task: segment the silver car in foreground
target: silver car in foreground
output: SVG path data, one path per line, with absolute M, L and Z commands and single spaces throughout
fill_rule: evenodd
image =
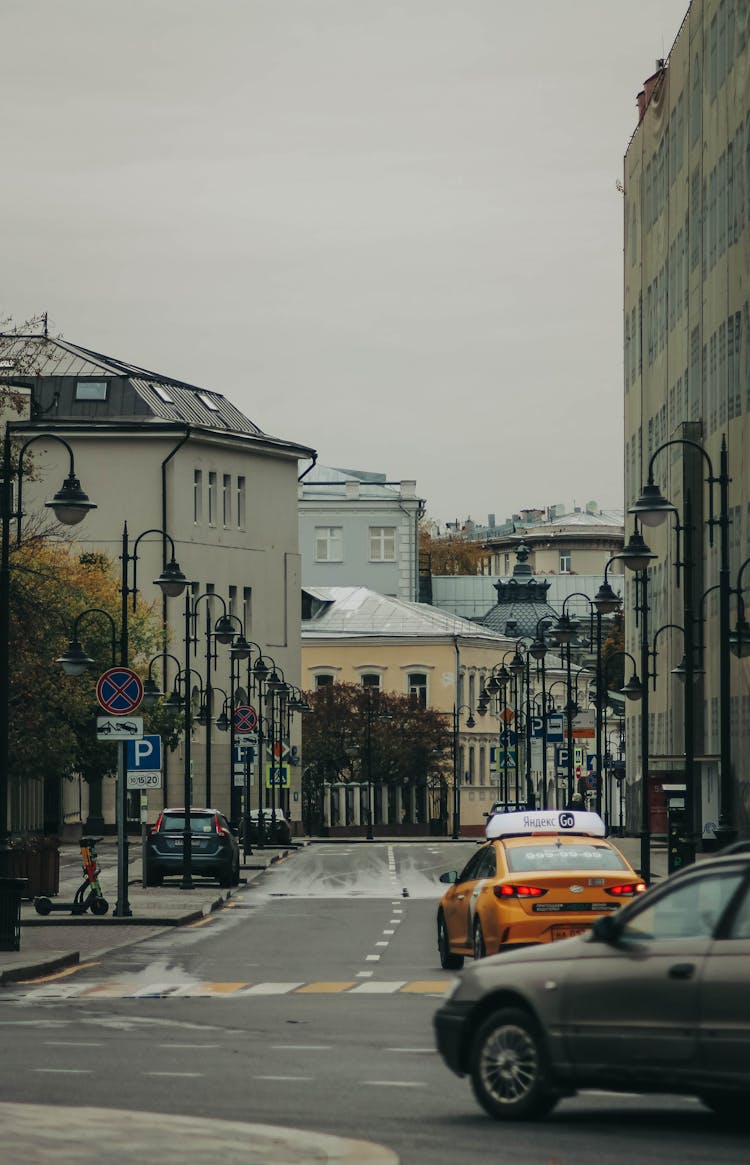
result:
M 599 918 L 587 935 L 477 961 L 463 972 L 452 994 L 434 1015 L 437 1047 L 447 1065 L 460 1076 L 469 1075 L 479 1104 L 495 1119 L 532 1119 L 546 1115 L 560 1098 L 589 1087 L 628 1091 L 693 1094 L 727 1119 L 747 1120 L 750 1109 L 750 846 L 740 843 L 719 855 L 686 868 L 617 913 Z

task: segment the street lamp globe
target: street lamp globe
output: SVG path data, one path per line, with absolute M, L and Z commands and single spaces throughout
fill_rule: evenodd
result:
M 87 494 L 82 490 L 79 479 L 71 473 L 64 481 L 61 487 L 51 501 L 44 503 L 47 507 L 52 509 L 57 520 L 64 525 L 75 525 L 81 522 L 88 512 L 98 506 L 91 502 Z
M 178 597 L 184 592 L 188 580 L 173 557 L 170 562 L 166 565 L 158 579 L 154 580 L 154 585 L 158 585 L 166 597 Z
M 674 506 L 662 495 L 658 486 L 652 482 L 648 482 L 643 488 L 641 496 L 635 504 L 629 508 L 628 512 L 635 515 L 643 525 L 654 528 L 661 525 L 674 510 Z
M 62 668 L 65 674 L 72 677 L 84 674 L 88 667 L 95 662 L 89 657 L 83 649 L 79 641 L 75 639 L 70 641 L 67 649 L 56 661 Z

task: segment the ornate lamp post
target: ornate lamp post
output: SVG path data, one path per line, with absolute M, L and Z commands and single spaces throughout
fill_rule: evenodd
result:
M 10 735 L 10 681 L 9 677 L 10 601 L 10 529 L 12 520 L 16 521 L 16 543 L 21 541 L 23 462 L 26 451 L 35 441 L 42 439 L 58 441 L 69 453 L 69 474 L 52 500 L 44 505 L 52 509 L 58 522 L 68 525 L 78 524 L 95 505 L 83 491 L 75 474 L 74 455 L 69 443 L 53 433 L 39 433 L 25 441 L 20 448 L 14 466 L 11 439 L 12 431 L 10 423 L 6 423 L 0 472 L 0 521 L 2 525 L 0 537 L 0 877 L 11 876 L 12 856 L 10 846 L 8 811 Z M 13 506 L 13 483 L 17 483 L 15 510 Z

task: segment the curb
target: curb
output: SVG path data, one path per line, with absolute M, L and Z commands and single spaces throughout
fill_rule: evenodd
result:
M 77 951 L 55 957 L 42 962 L 35 962 L 25 966 L 16 967 L 4 971 L 0 970 L 0 985 L 45 975 L 78 964 L 80 960 L 80 955 Z

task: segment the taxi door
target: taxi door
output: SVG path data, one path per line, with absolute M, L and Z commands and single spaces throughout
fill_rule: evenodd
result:
M 450 943 L 463 947 L 471 946 L 473 942 L 473 907 L 475 900 L 475 892 L 482 869 L 486 862 L 487 850 L 494 847 L 485 845 L 475 853 L 458 876 L 457 880 L 446 894 L 443 901 L 443 910 Z

